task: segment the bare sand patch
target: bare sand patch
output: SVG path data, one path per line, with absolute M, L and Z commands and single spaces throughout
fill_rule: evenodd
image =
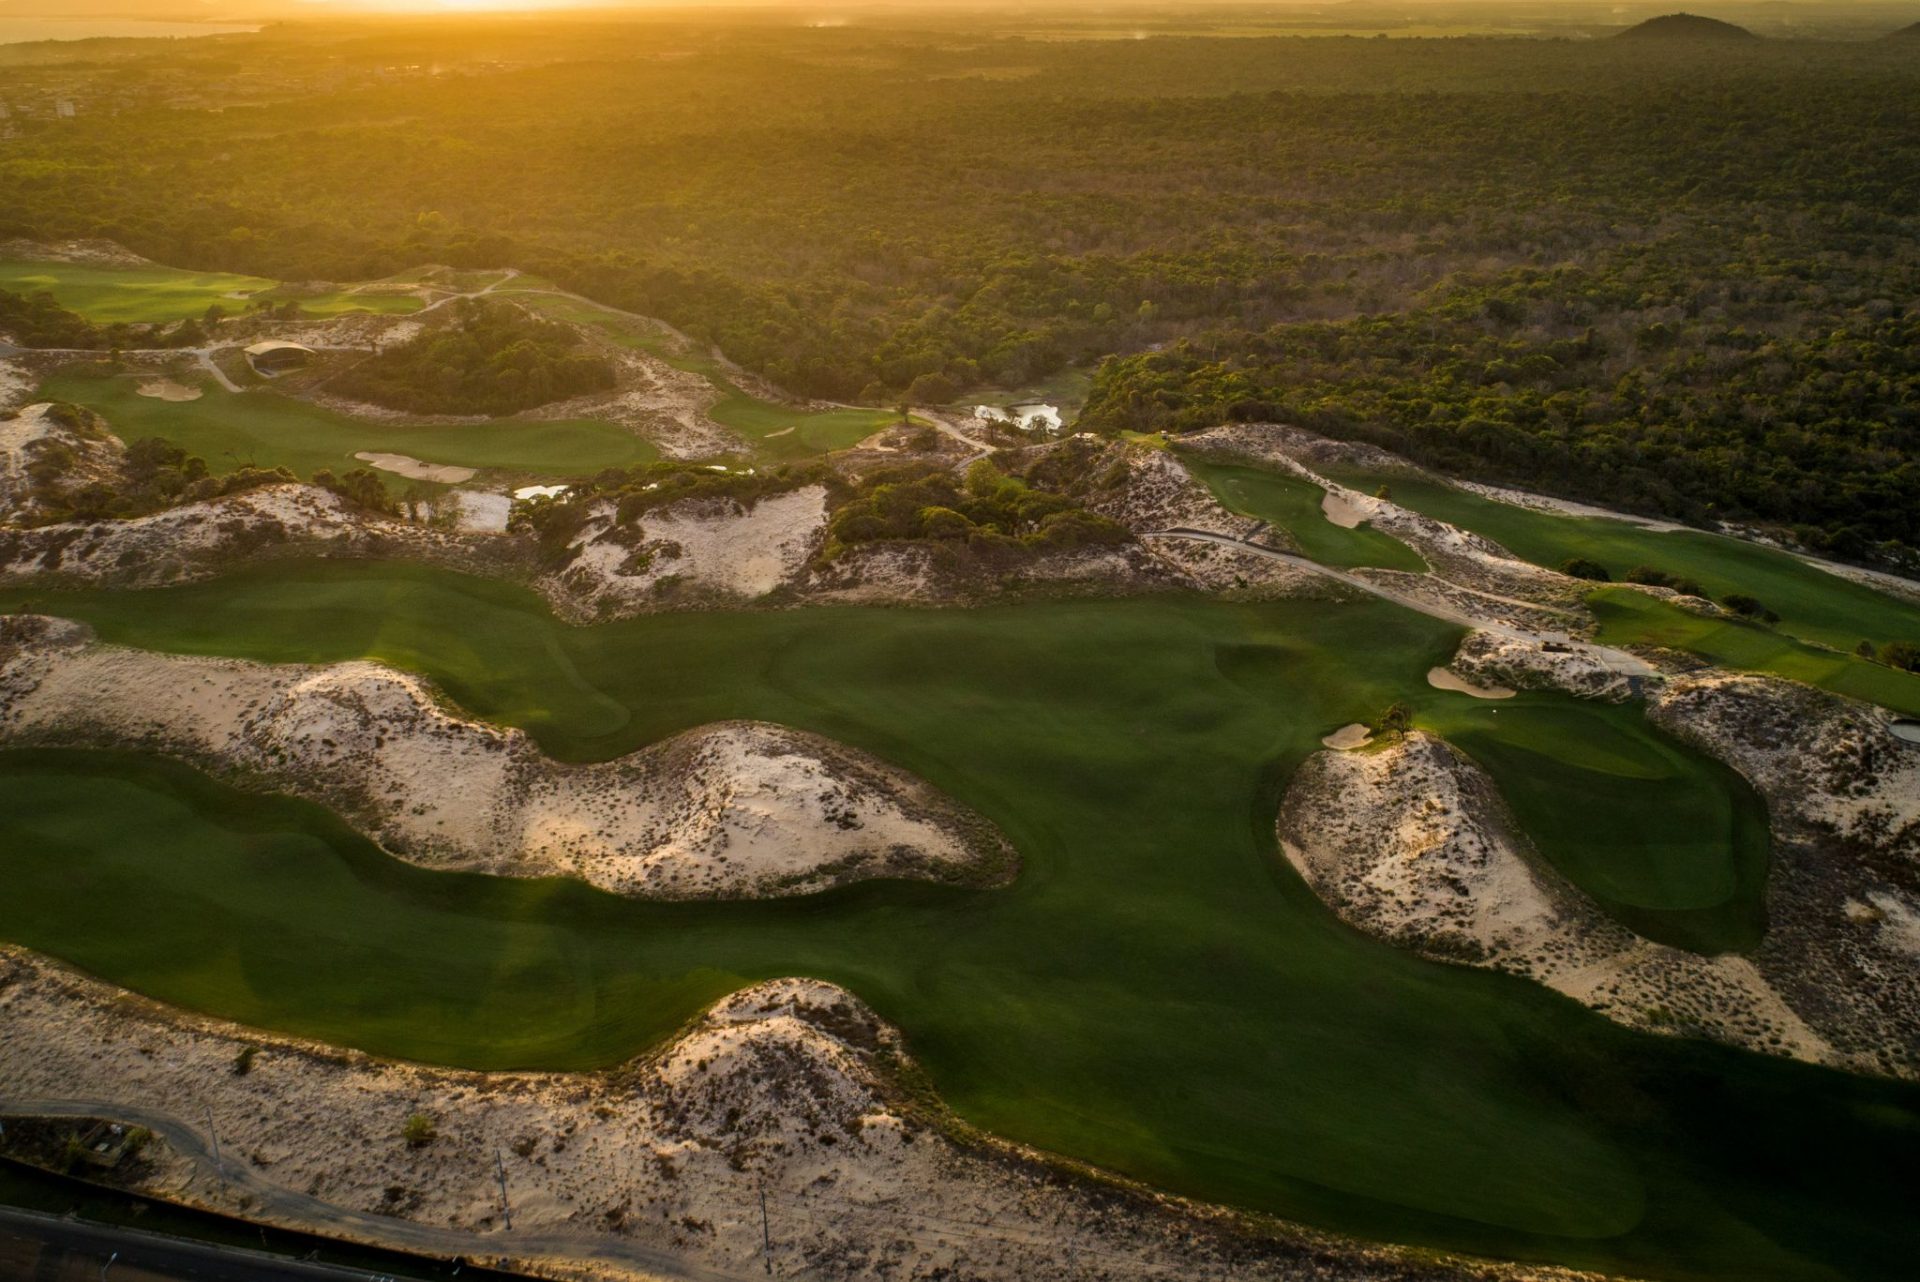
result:
M 477 533 L 503 533 L 508 529 L 514 498 L 507 494 L 476 490 L 456 490 L 448 496 L 458 507 L 457 526 L 460 530 Z
M 184 385 L 171 380 L 162 379 L 141 382 L 136 389 L 138 395 L 168 402 L 189 402 L 200 399 L 203 394 L 201 389 Z
M 787 436 L 793 434 L 797 429 L 796 425 L 790 427 L 766 434 L 765 439 L 774 439 Z
M 1371 739 L 1372 730 L 1363 723 L 1351 723 L 1323 737 L 1321 741 L 1324 747 L 1340 751 L 1348 751 L 1364 745 Z
M 355 454 L 355 458 L 381 470 L 388 471 L 411 479 L 446 484 L 459 484 L 472 479 L 477 473 L 477 469 L 450 465 L 433 465 L 404 455 L 380 452 L 363 451 Z
M 575 558 L 558 579 L 570 597 L 603 607 L 652 601 L 663 588 L 690 589 L 721 597 L 752 599 L 762 597 L 799 576 L 825 533 L 827 491 L 820 485 L 811 485 L 761 498 L 750 507 L 731 499 L 687 500 L 645 512 L 634 523 L 619 525 L 614 504 L 599 503 L 574 543 Z
M 1479 685 L 1465 679 L 1444 666 L 1435 666 L 1428 671 L 1427 680 L 1434 688 L 1467 694 L 1476 698 L 1491 700 L 1499 700 L 1513 697 L 1516 692 L 1508 687 L 1496 685 Z

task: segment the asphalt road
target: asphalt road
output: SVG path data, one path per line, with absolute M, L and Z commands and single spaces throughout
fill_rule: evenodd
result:
M 362 1269 L 293 1259 L 240 1247 L 205 1242 L 0 1206 L 0 1277 L 21 1282 L 66 1282 L 70 1279 L 104 1278 L 109 1282 L 368 1282 L 392 1276 Z

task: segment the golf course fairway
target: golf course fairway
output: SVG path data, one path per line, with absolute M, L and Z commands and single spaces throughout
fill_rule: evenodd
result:
M 1920 1089 L 1622 1029 L 1526 980 L 1422 961 L 1339 924 L 1276 854 L 1271 828 L 1281 789 L 1323 733 L 1399 701 L 1485 763 L 1550 859 L 1586 884 L 1708 936 L 1753 927 L 1757 801 L 1729 773 L 1648 729 L 1638 709 L 1526 693 L 1496 706 L 1427 687 L 1423 673 L 1452 653 L 1459 630 L 1382 602 L 1230 604 L 1187 598 L 1053 603 L 971 610 L 837 609 L 660 616 L 568 629 L 526 590 L 418 566 L 288 561 L 168 590 L 8 593 L 0 605 L 84 619 L 111 642 L 278 661 L 376 658 L 426 674 L 474 714 L 526 727 L 553 756 L 599 760 L 720 717 L 758 717 L 836 737 L 911 769 L 1001 825 L 1025 861 L 1014 886 L 988 891 L 885 882 L 784 902 L 661 905 L 622 900 L 576 884 L 430 872 L 391 860 L 318 806 L 234 790 L 186 767 L 135 754 L 23 750 L 2 753 L 0 934 L 156 997 L 241 1021 L 389 1054 L 479 1067 L 607 1065 L 657 1043 L 709 1000 L 758 978 L 806 973 L 844 984 L 900 1025 L 942 1097 L 972 1124 L 1178 1191 L 1366 1236 L 1678 1279 L 1893 1279 L 1910 1275 L 1909 1195 L 1920 1179 Z M 1651 779 L 1690 819 L 1621 812 L 1608 779 Z M 1605 846 L 1654 840 L 1669 843 L 1652 868 L 1606 858 Z M 1556 763 L 1531 797 L 1512 771 Z

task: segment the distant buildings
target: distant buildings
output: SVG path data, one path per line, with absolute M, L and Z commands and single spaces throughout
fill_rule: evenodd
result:
M 312 349 L 293 342 L 277 340 L 266 340 L 248 346 L 245 351 L 249 363 L 255 372 L 265 377 L 272 377 L 307 366 L 316 354 Z

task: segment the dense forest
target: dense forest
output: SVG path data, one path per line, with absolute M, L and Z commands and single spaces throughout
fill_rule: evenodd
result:
M 1916 541 L 1912 345 L 1920 272 L 1920 65 L 1897 43 L 1688 42 L 1281 39 L 1058 41 L 905 30 L 782 27 L 745 21 L 707 26 L 479 25 L 471 32 L 278 28 L 221 54 L 217 42 L 114 60 L 42 61 L 7 72 L 19 91 L 67 92 L 88 109 L 65 122 L 26 114 L 0 149 L 0 235 L 110 237 L 161 261 L 305 280 L 372 278 L 433 261 L 476 267 L 511 263 L 614 305 L 661 316 L 801 394 L 884 403 L 1021 385 L 1107 357 L 1087 422 L 1107 426 L 1194 426 L 1239 413 L 1269 413 L 1400 446 L 1427 460 L 1614 504 L 1800 525 L 1848 556 Z
M 333 381 L 342 394 L 391 408 L 415 413 L 501 416 L 614 386 L 617 378 L 608 359 L 580 350 L 581 340 L 571 328 L 535 317 L 511 304 L 464 298 L 455 304 L 452 323 L 428 328 L 414 338 L 351 366 Z

